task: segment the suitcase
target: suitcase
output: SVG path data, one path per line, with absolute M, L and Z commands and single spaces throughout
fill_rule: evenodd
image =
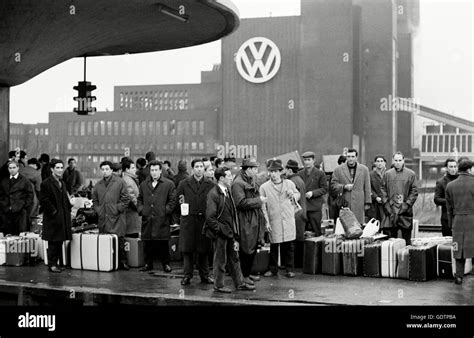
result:
M 363 274 L 364 276 L 369 277 L 381 277 L 381 249 L 383 241 L 375 242 L 364 246 Z
M 76 233 L 72 234 L 71 249 L 71 267 L 74 269 L 79 269 L 101 271 L 113 271 L 118 269 L 118 237 L 114 234 L 100 234 Z
M 412 247 L 413 246 L 406 246 L 398 250 L 397 255 L 397 263 L 396 274 L 396 278 L 404 279 L 408 279 L 409 277 L 409 252 Z
M 343 272 L 344 275 L 357 276 L 363 275 L 363 262 L 365 251 L 364 246 L 373 242 L 372 238 L 368 238 L 364 238 L 353 240 L 347 240 L 342 243 Z
M 127 263 L 130 267 L 140 267 L 145 265 L 144 258 L 144 249 L 143 244 L 144 244 L 142 240 L 138 238 L 131 238 L 125 237 L 125 251 L 126 255 Z
M 420 246 L 415 246 L 409 250 L 409 280 L 416 281 L 425 281 L 436 278 L 437 268 L 437 244 L 430 244 L 426 245 Z
M 397 259 L 397 254 L 398 250 L 406 246 L 405 240 L 400 238 L 390 238 L 390 239 L 382 243 L 381 252 L 381 273 L 382 277 L 387 277 L 394 278 L 396 277 Z
M 303 256 L 303 268 L 302 272 L 306 274 L 320 274 L 322 270 L 322 248 L 324 240 L 323 236 L 318 237 L 308 238 L 304 241 Z
M 259 249 L 258 248 L 253 263 L 251 270 L 251 274 L 254 275 L 263 274 L 269 270 L 270 256 L 270 247 L 263 247 Z
M 305 241 L 296 241 L 295 239 L 294 244 L 294 268 L 297 269 L 302 269 L 303 267 L 304 253 L 304 245 Z
M 28 262 L 27 257 L 30 253 L 30 240 L 17 236 L 8 236 L 1 239 L 2 244 L 1 247 L 1 255 L 4 257 L 0 260 L 4 262 L 5 265 L 12 266 L 23 266 Z
M 178 261 L 182 260 L 182 254 L 179 250 L 179 246 L 178 248 L 179 242 L 179 236 L 171 236 L 170 239 L 169 243 L 170 249 L 170 261 Z
M 456 262 L 453 256 L 453 243 L 449 244 L 439 244 L 437 248 L 437 260 L 438 258 L 437 267 L 437 276 L 443 278 L 454 278 L 456 273 Z M 465 269 L 464 274 L 469 274 L 472 269 L 472 259 L 466 259 L 465 265 Z
M 40 250 L 42 250 L 42 245 L 39 244 L 42 242 L 41 235 L 33 232 L 22 232 L 19 236 L 29 241 L 28 252 L 26 256 L 26 262 L 24 263 L 32 265 L 35 264 L 38 260 L 43 259 L 40 254 Z
M 324 238 L 321 257 L 322 257 L 322 267 L 321 269 L 323 274 L 334 275 L 338 275 L 342 274 L 342 247 L 341 249 L 342 241 L 339 237 L 331 237 L 329 238 Z
M 60 257 L 58 263 L 58 265 L 66 266 L 70 266 L 70 242 L 72 241 L 67 240 L 62 242 L 63 243 Z M 43 253 L 42 254 L 45 265 L 48 265 L 48 258 L 47 253 L 48 245 L 48 241 L 44 240 L 41 240 L 42 245 L 41 243 L 40 247 Z
M 6 242 L 7 242 L 3 237 L 1 238 L 0 239 L 0 265 L 5 265 L 6 263 L 6 253 L 7 249 Z

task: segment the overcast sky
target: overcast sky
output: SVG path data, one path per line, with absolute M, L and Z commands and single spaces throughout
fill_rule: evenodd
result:
M 473 24 L 474 6 L 471 0 L 420 0 L 420 27 L 414 42 L 415 59 L 414 63 L 415 85 L 415 96 L 422 105 L 441 110 L 474 121 L 473 107 L 474 91 L 473 47 L 474 43 Z M 196 83 L 200 82 L 200 71 L 211 69 L 213 64 L 221 63 L 220 42 L 214 42 L 206 45 L 170 51 L 121 56 L 87 58 L 87 79 L 99 88 L 93 93 L 98 97 L 94 105 L 99 110 L 113 110 L 113 87 L 119 85 L 169 84 Z M 77 58 L 65 62 L 52 68 L 23 84 L 11 88 L 10 116 L 11 122 L 20 123 L 48 122 L 48 112 L 59 111 L 71 111 L 76 104 L 72 99 L 77 92 L 72 89 L 83 76 L 83 59 Z M 239 10 L 241 18 L 267 16 L 300 15 L 299 0 L 232 0 Z

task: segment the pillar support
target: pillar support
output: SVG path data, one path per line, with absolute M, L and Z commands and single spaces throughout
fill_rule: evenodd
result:
M 9 113 L 10 105 L 9 107 L 10 93 L 10 87 L 4 87 L 0 86 L 0 166 L 6 161 L 8 157 L 9 147 L 9 134 L 10 130 L 9 125 Z

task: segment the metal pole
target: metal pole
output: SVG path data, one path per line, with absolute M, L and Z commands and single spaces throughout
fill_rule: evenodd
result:
M 86 82 L 86 56 L 84 56 L 84 82 Z

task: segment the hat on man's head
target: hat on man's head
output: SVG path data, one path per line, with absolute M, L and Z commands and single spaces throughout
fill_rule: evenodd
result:
M 295 169 L 293 170 L 298 171 L 300 168 L 298 162 L 294 160 L 290 159 L 289 159 L 286 165 L 286 168 Z
M 282 171 L 284 169 L 282 165 L 282 161 L 278 159 L 274 160 L 272 160 L 269 165 L 267 169 L 269 170 L 267 171 L 277 171 L 275 170 Z
M 302 154 L 302 158 L 311 158 L 315 159 L 315 153 L 311 151 L 308 151 Z
M 247 159 L 243 159 L 241 167 L 259 167 L 260 165 L 256 160 L 255 158 L 245 158 Z

